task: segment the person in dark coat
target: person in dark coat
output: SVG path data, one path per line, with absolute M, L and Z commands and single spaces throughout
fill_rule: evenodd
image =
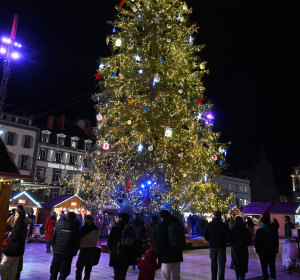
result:
M 137 213 L 134 214 L 134 219 L 130 224 L 134 231 L 134 235 L 135 243 L 134 245 L 135 249 L 135 258 L 138 260 L 140 260 L 142 256 L 142 251 L 143 239 L 145 239 L 145 226 L 143 222 L 139 219 L 139 214 Z M 134 264 L 132 268 L 135 269 L 135 265 Z
M 152 249 L 155 253 L 156 251 L 158 241 L 159 227 L 160 226 L 159 223 L 157 216 L 152 216 L 151 221 L 151 225 L 149 230 L 150 232 L 150 249 Z
M 279 223 L 278 223 L 277 219 L 272 219 L 271 225 L 272 225 L 274 229 L 278 232 L 278 231 L 280 227 Z
M 113 227 L 109 235 L 108 239 L 107 244 L 110 250 L 110 257 L 109 266 L 114 268 L 114 280 L 125 280 L 127 273 L 128 267 L 135 264 L 133 248 L 134 245 L 127 245 L 123 246 L 121 243 L 121 238 L 123 229 L 128 226 L 130 218 L 128 214 L 124 213 L 118 214 L 119 220 L 116 226 Z M 131 228 L 133 232 L 133 230 L 130 226 L 129 228 Z
M 232 232 L 232 239 L 230 243 L 231 247 L 231 266 L 230 268 L 235 270 L 236 274 L 236 280 L 245 280 L 245 275 L 248 271 L 249 256 L 248 247 L 252 244 L 252 239 L 251 234 L 248 229 L 245 228 L 242 217 L 236 217 L 235 222 L 231 230 Z
M 30 242 L 30 238 L 33 232 L 33 227 L 36 221 L 36 216 L 34 215 L 34 211 L 31 207 L 28 217 L 28 224 L 30 224 L 30 227 L 29 232 L 27 238 L 28 236 L 28 241 L 26 242 Z
M 68 213 L 67 221 L 62 222 L 59 226 L 56 227 L 52 236 L 51 241 L 53 248 L 53 253 L 54 253 L 51 265 L 50 270 L 51 275 L 50 280 L 56 280 L 59 272 L 60 274 L 59 280 L 65 280 L 71 272 L 71 266 L 73 257 L 77 254 L 79 247 L 79 228 L 77 228 L 75 222 L 76 218 L 76 214 L 73 212 Z
M 176 217 L 172 216 L 168 210 L 160 210 L 160 215 L 162 222 L 160 225 L 158 240 L 158 244 L 156 252 L 156 256 L 160 259 L 162 264 L 161 277 L 162 280 L 170 280 L 172 275 L 173 280 L 180 280 L 180 264 L 183 260 L 182 247 L 173 247 L 169 244 L 168 229 L 169 225 L 173 222 L 180 222 Z
M 262 227 L 256 231 L 255 240 L 255 248 L 260 260 L 264 280 L 268 280 L 268 265 L 271 273 L 271 278 L 274 279 L 276 278 L 276 253 L 278 252 L 279 244 L 278 231 L 273 228 L 270 224 L 270 218 L 264 217 L 261 219 Z
M 220 211 L 216 211 L 214 214 L 214 218 L 212 222 L 208 223 L 204 231 L 204 236 L 205 240 L 209 242 L 210 253 L 211 263 L 211 268 L 212 280 L 217 280 L 218 270 L 218 261 L 219 263 L 219 273 L 218 280 L 224 280 L 226 260 L 226 243 L 231 242 L 232 234 L 229 228 L 226 224 L 222 222 L 221 217 L 222 215 Z
M 292 229 L 295 229 L 295 225 L 291 222 L 290 221 L 290 217 L 286 215 L 285 217 L 284 215 L 285 227 L 285 237 L 290 238 L 292 237 Z
M 196 235 L 195 234 L 195 230 L 196 222 L 197 222 L 196 220 L 196 216 L 195 215 L 189 216 L 188 220 L 189 219 L 190 226 L 191 224 L 192 236 Z
M 140 271 L 139 275 L 138 280 L 154 280 L 155 278 L 155 271 L 161 268 L 161 262 L 159 258 L 157 263 L 156 260 L 156 256 L 154 250 L 150 249 L 148 249 L 145 254 L 145 258 L 139 262 L 137 266 Z
M 0 267 L 1 275 L 1 279 L 15 279 L 18 270 L 19 260 L 23 256 L 25 249 L 25 242 L 27 235 L 27 228 L 25 211 L 20 209 L 15 215 L 15 220 L 12 231 L 9 236 L 9 240 L 5 247 L 3 248 L 2 252 L 4 255 L 1 262 Z

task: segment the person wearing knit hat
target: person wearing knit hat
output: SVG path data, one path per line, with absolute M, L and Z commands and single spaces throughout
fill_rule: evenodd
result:
M 51 210 L 50 214 L 51 216 L 47 218 L 45 228 L 45 239 L 47 243 L 46 248 L 46 253 L 50 253 L 51 251 L 51 239 L 53 231 L 53 229 L 56 223 L 56 212 L 52 210 Z
M 264 280 L 268 280 L 268 265 L 271 273 L 271 278 L 274 279 L 276 278 L 276 254 L 279 248 L 279 242 L 278 231 L 274 229 L 274 228 L 270 223 L 270 218 L 266 217 L 261 218 L 262 227 L 257 230 L 255 236 L 255 250 L 259 257 L 261 265 Z

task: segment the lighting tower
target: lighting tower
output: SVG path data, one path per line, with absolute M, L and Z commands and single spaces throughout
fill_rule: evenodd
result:
M 10 75 L 10 64 L 12 59 L 18 59 L 20 55 L 17 50 L 21 47 L 21 44 L 17 43 L 15 40 L 18 22 L 19 16 L 18 14 L 15 14 L 13 20 L 12 28 L 11 31 L 10 38 L 3 37 L 0 43 L 0 58 L 3 57 L 4 59 L 3 76 L 0 87 L 0 116 L 1 118 L 4 108 L 4 101 L 6 97 L 7 87 L 8 80 Z

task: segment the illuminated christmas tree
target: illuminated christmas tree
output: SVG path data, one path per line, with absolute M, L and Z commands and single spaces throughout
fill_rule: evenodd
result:
M 112 35 L 108 36 L 106 41 L 112 51 L 112 56 L 100 59 L 100 66 L 95 78 L 99 80 L 100 92 L 95 95 L 98 125 L 96 131 L 98 139 L 92 156 L 95 162 L 95 172 L 91 174 L 88 179 L 83 181 L 83 188 L 90 196 L 91 201 L 102 209 L 109 206 L 114 207 L 118 204 L 129 203 L 135 208 L 153 211 L 166 207 L 186 211 L 213 211 L 217 209 L 227 211 L 230 199 L 230 195 L 221 195 L 219 187 L 213 183 L 212 178 L 220 175 L 225 162 L 225 151 L 227 147 L 218 142 L 219 134 L 212 131 L 212 106 L 204 94 L 205 90 L 202 83 L 202 77 L 207 71 L 205 62 L 200 60 L 199 53 L 203 46 L 194 45 L 194 36 L 199 27 L 189 24 L 188 17 L 192 10 L 181 0 L 123 0 L 117 8 L 117 18 L 112 23 Z

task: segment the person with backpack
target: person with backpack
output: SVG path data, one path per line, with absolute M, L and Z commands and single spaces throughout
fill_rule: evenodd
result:
M 68 213 L 67 221 L 63 221 L 60 225 L 56 227 L 52 236 L 51 241 L 53 248 L 53 253 L 54 253 L 51 265 L 50 270 L 51 275 L 50 280 L 56 280 L 59 272 L 60 274 L 59 280 L 65 280 L 71 272 L 71 266 L 73 257 L 77 254 L 79 247 L 79 228 L 75 225 L 76 215 L 73 211 Z
M 96 249 L 99 237 L 99 231 L 98 227 L 94 223 L 94 218 L 90 215 L 85 215 L 83 225 L 79 233 L 80 241 L 80 253 L 77 261 L 76 268 L 77 268 L 76 273 L 76 280 L 82 280 L 82 274 L 84 267 L 85 269 L 85 273 L 84 280 L 89 280 L 92 269 L 96 256 Z
M 27 234 L 27 228 L 25 210 L 20 210 L 15 214 L 15 218 L 12 231 L 8 237 L 8 241 L 2 251 L 4 255 L 1 262 L 0 267 L 1 279 L 14 279 L 17 277 L 18 267 L 20 262 L 20 258 L 22 258 L 24 254 L 25 248 L 25 242 Z
M 110 250 L 110 257 L 109 266 L 114 268 L 114 280 L 125 280 L 127 273 L 128 267 L 135 264 L 133 248 L 135 240 L 134 239 L 134 233 L 133 228 L 128 225 L 130 219 L 129 215 L 125 213 L 118 214 L 119 220 L 117 225 L 113 227 L 109 235 L 108 239 L 107 244 Z
M 279 242 L 278 231 L 274 229 L 270 223 L 270 218 L 266 217 L 261 218 L 262 227 L 256 231 L 255 238 L 255 250 L 259 257 L 263 274 L 264 280 L 268 280 L 268 265 L 271 273 L 271 278 L 274 279 L 276 278 L 276 254 L 279 248 Z
M 219 210 L 214 213 L 214 218 L 212 222 L 208 223 L 204 231 L 204 235 L 203 236 L 209 243 L 210 252 L 212 280 L 217 280 L 217 278 L 220 280 L 224 280 L 226 260 L 226 243 L 229 243 L 231 241 L 232 235 L 230 230 L 227 224 L 223 223 L 221 219 L 222 214 Z M 218 268 L 218 261 L 219 262 L 219 270 Z M 220 271 L 218 275 L 218 270 Z
M 155 278 L 155 271 L 161 268 L 161 261 L 159 258 L 157 263 L 156 261 L 156 258 L 155 251 L 151 249 L 148 249 L 145 254 L 145 258 L 138 262 L 137 266 L 140 271 L 139 275 L 138 280 L 154 280 Z
M 134 245 L 135 249 L 135 256 L 136 260 L 140 260 L 142 256 L 142 251 L 143 239 L 145 239 L 145 226 L 143 222 L 139 219 L 139 214 L 135 212 L 133 221 L 130 224 L 134 231 L 134 235 L 135 243 Z M 133 264 L 132 269 L 135 269 L 135 265 L 134 266 Z
M 249 256 L 248 247 L 252 244 L 252 239 L 250 231 L 244 226 L 243 219 L 238 216 L 235 218 L 235 223 L 231 229 L 232 233 L 232 239 L 230 243 L 231 247 L 231 264 L 230 268 L 235 270 L 236 274 L 236 280 L 245 280 L 245 275 L 248 271 Z
M 179 221 L 176 217 L 172 216 L 168 210 L 160 210 L 160 217 L 162 221 L 160 225 L 158 239 L 158 244 L 156 252 L 156 256 L 160 259 L 162 264 L 161 275 L 161 280 L 180 280 L 180 263 L 183 262 L 182 246 L 186 245 L 185 244 L 185 238 L 184 227 Z

